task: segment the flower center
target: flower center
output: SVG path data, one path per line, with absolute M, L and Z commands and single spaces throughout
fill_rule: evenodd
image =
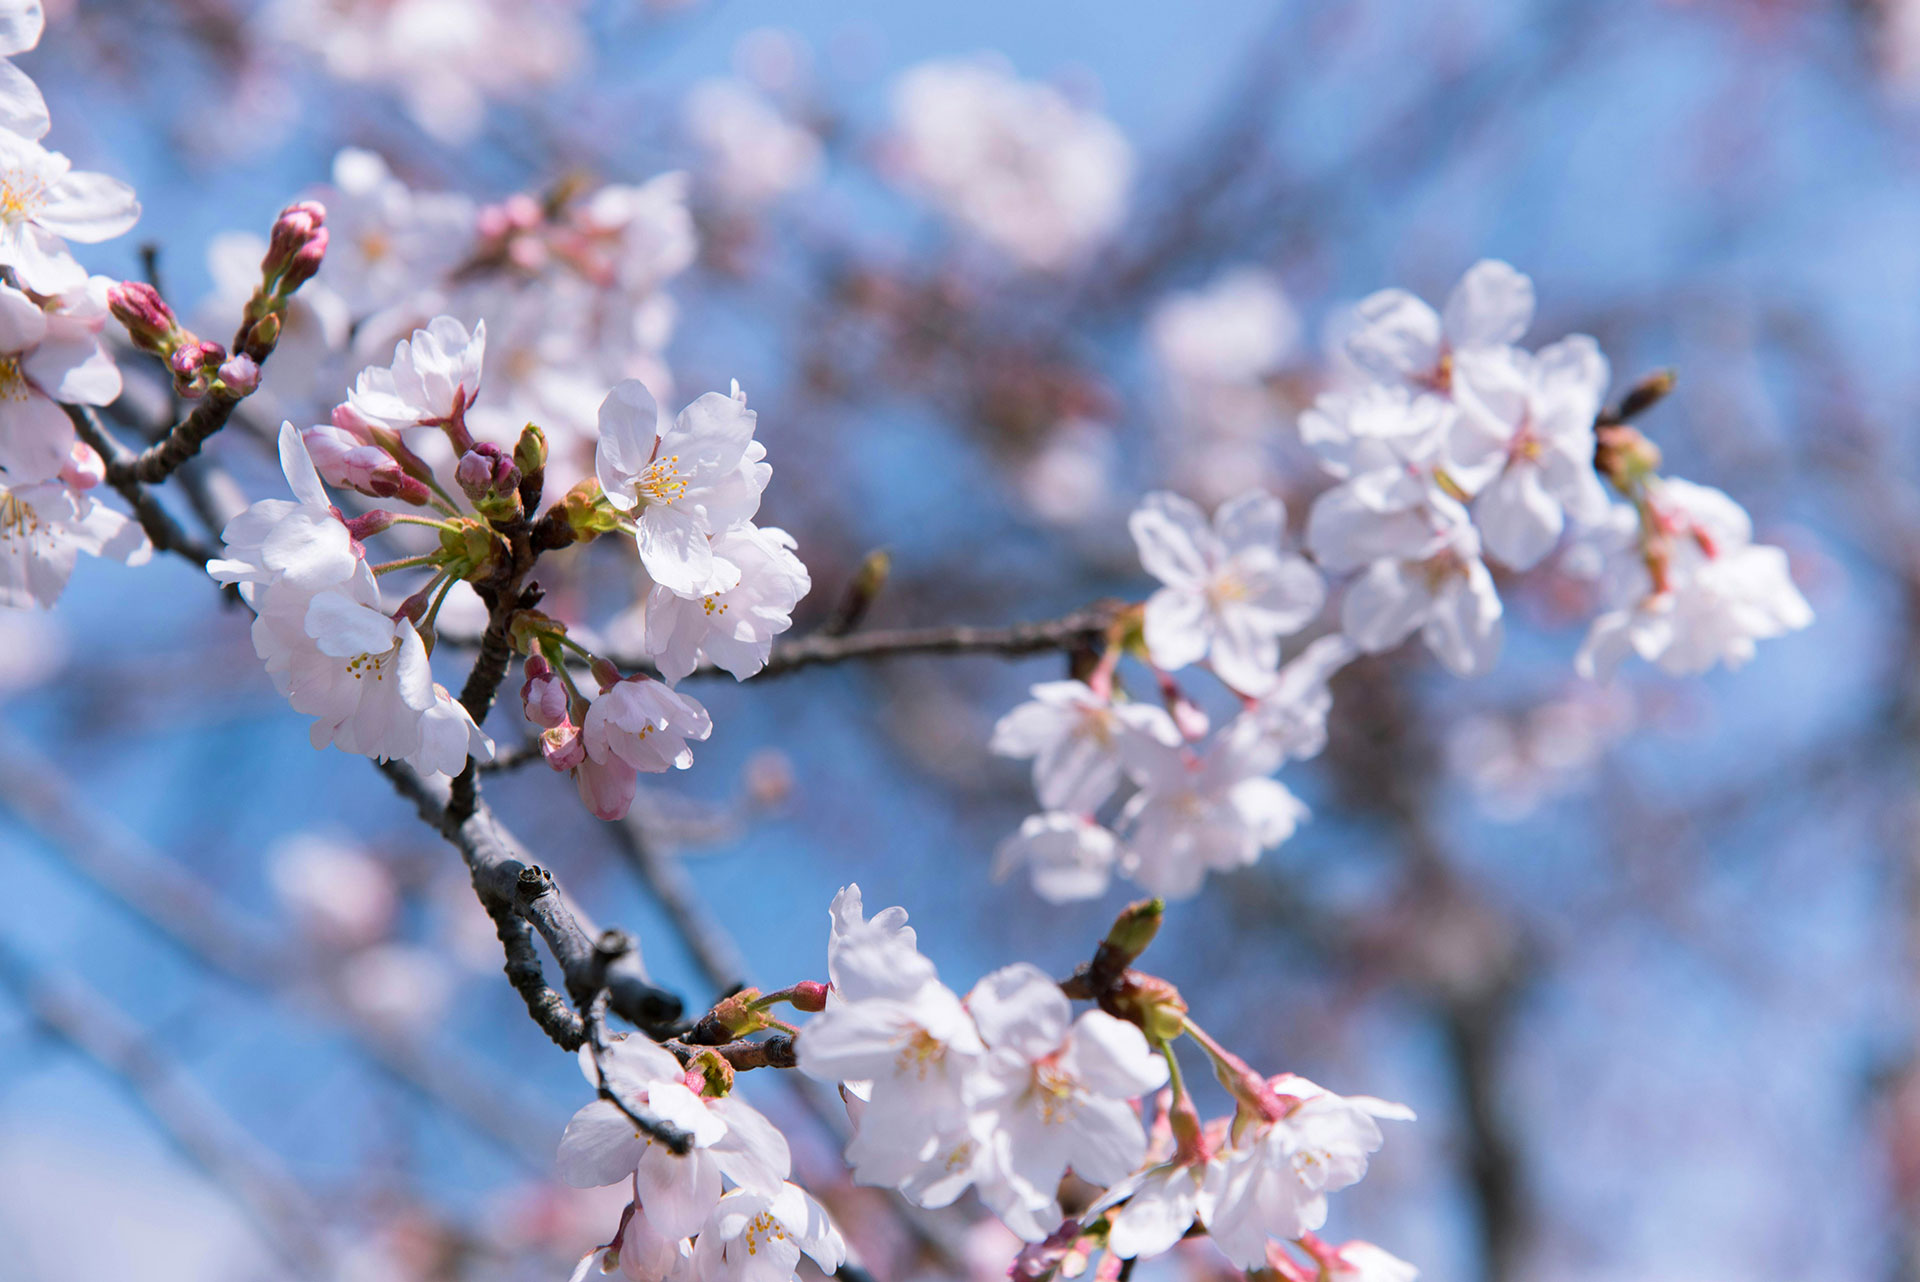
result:
M 373 679 L 377 682 L 383 682 L 390 667 L 397 658 L 401 643 L 397 638 L 392 647 L 386 652 L 376 655 L 369 652 L 362 652 L 349 660 L 346 666 L 347 673 L 357 680 Z
M 685 475 L 680 469 L 680 460 L 678 454 L 652 462 L 635 487 L 641 495 L 652 503 L 670 505 L 683 495 L 687 487 Z
M 1217 608 L 1222 605 L 1243 602 L 1252 597 L 1251 589 L 1243 579 L 1230 571 L 1221 573 L 1213 578 L 1207 587 L 1207 594 L 1210 604 Z
M 1052 1060 L 1043 1060 L 1035 1065 L 1033 1072 L 1033 1087 L 1043 1122 L 1050 1126 L 1070 1120 L 1074 1112 L 1073 1101 L 1076 1082 Z
M 33 508 L 10 491 L 0 488 L 0 544 L 19 540 L 31 540 L 40 527 L 41 521 Z
M 726 613 L 729 607 L 727 603 L 719 602 L 716 596 L 710 594 L 705 597 L 703 606 L 705 614 L 709 616 Z
M 743 1236 L 749 1255 L 756 1255 L 763 1240 L 770 1241 L 783 1240 L 788 1236 L 784 1226 L 767 1211 L 761 1211 L 746 1227 Z
M 911 1074 L 923 1082 L 931 1070 L 943 1066 L 947 1053 L 947 1046 L 935 1038 L 924 1028 L 916 1027 L 896 1058 L 896 1072 L 903 1075 Z
M 10 223 L 29 220 L 44 207 L 47 197 L 47 185 L 44 178 L 20 169 L 11 169 L 0 174 L 0 219 Z
M 17 356 L 0 356 L 0 401 L 19 403 L 29 400 L 30 390 Z

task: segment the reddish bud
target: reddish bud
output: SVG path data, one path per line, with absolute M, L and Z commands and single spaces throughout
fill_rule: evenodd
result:
M 795 1008 L 810 1013 L 824 1011 L 829 985 L 820 981 L 802 981 L 791 988 L 790 1002 Z
M 277 293 L 286 294 L 312 275 L 326 246 L 325 208 L 317 202 L 303 201 L 289 206 L 279 215 L 271 230 L 269 247 L 261 265 L 262 276 L 270 283 L 278 281 Z M 320 253 L 311 255 L 311 269 L 297 280 L 289 282 L 286 278 L 294 269 L 296 260 L 307 254 L 317 241 Z
M 169 354 L 180 341 L 191 337 L 182 331 L 173 312 L 153 287 L 142 282 L 124 281 L 110 287 L 107 294 L 109 311 L 127 330 L 135 346 L 142 350 L 162 355 Z
M 345 522 L 350 534 L 354 539 L 363 540 L 383 532 L 393 525 L 395 514 L 389 511 L 377 509 L 351 519 Z
M 607 659 L 596 657 L 592 660 L 590 669 L 594 678 L 603 692 L 611 689 L 624 678 L 617 667 Z
M 244 397 L 256 390 L 260 379 L 259 364 L 251 357 L 243 353 L 230 357 L 218 367 L 218 375 L 223 385 L 235 395 Z

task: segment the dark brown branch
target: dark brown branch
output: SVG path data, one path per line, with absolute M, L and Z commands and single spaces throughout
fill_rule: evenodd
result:
M 797 1066 L 797 1051 L 791 1035 L 777 1034 L 764 1040 L 739 1039 L 716 1045 L 693 1045 L 679 1039 L 670 1040 L 663 1044 L 678 1057 L 683 1065 L 688 1065 L 700 1054 L 710 1052 L 720 1055 L 735 1071 L 767 1067 L 776 1068 L 793 1068 Z
M 518 842 L 481 801 L 464 821 L 451 818 L 441 797 L 402 762 L 376 763 L 403 796 L 414 802 L 422 818 L 462 853 L 478 896 L 491 914 L 503 907 L 520 917 L 541 937 L 558 966 L 576 1008 L 584 1008 L 599 988 L 592 929 L 575 917 L 550 874 L 529 862 Z M 605 983 L 614 1013 L 655 1036 L 667 1033 L 680 1019 L 683 1006 L 676 996 L 651 984 L 636 952 L 630 952 L 605 967 Z
M 109 433 L 90 407 L 62 405 L 80 438 L 99 452 L 106 463 L 108 483 L 129 503 L 135 517 L 156 549 L 177 554 L 202 567 L 216 554 L 212 548 L 189 535 L 137 477 L 127 472 L 125 466 L 134 456 Z
M 160 483 L 199 452 L 204 442 L 224 428 L 243 398 L 221 389 L 209 392 L 188 416 L 175 425 L 156 443 L 136 455 L 123 452 L 120 458 L 108 458 L 107 480 L 118 488 L 130 483 L 150 485 Z
M 963 625 L 877 630 L 835 636 L 815 633 L 775 643 L 767 666 L 751 679 L 762 680 L 821 665 L 915 655 L 992 655 L 1011 658 L 1049 652 L 1098 647 L 1122 606 L 1116 602 L 1104 602 L 1053 620 L 993 627 Z M 723 675 L 724 670 L 704 664 L 691 673 L 689 679 Z M 626 669 L 651 667 L 643 658 L 614 659 Z

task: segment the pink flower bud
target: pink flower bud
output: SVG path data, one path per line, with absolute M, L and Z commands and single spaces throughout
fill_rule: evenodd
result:
M 127 330 L 134 344 L 142 350 L 162 354 L 169 352 L 185 335 L 180 329 L 175 315 L 153 287 L 142 282 L 124 281 L 109 287 L 107 295 L 110 312 Z
M 797 1009 L 812 1013 L 822 1012 L 825 1008 L 828 985 L 820 981 L 804 981 L 794 985 L 791 990 L 791 1002 Z
M 203 340 L 195 340 L 187 335 L 187 340 L 176 347 L 168 358 L 168 366 L 173 375 L 176 391 L 184 397 L 197 397 L 205 393 L 218 369 L 227 359 L 227 353 L 221 344 Z
M 602 691 L 610 690 L 623 679 L 619 670 L 611 661 L 597 657 L 591 661 L 590 669 L 595 680 Z M 645 680 L 645 677 L 637 677 L 636 680 Z
M 335 407 L 331 414 L 331 421 L 334 426 L 350 434 L 363 443 L 373 443 L 375 424 L 349 404 L 344 403 Z
M 232 392 L 241 396 L 249 395 L 258 387 L 260 371 L 257 361 L 243 353 L 232 357 L 219 366 L 218 372 L 221 382 Z
M 261 265 L 262 275 L 269 280 L 287 275 L 296 259 L 318 239 L 323 254 L 325 248 L 324 207 L 317 202 L 303 201 L 289 206 L 279 215 L 271 231 L 269 247 Z M 282 283 L 279 293 L 290 292 L 293 286 Z M 318 268 L 317 256 L 312 265 Z
M 345 522 L 350 536 L 357 540 L 364 540 L 387 530 L 394 522 L 395 513 L 377 509 L 353 518 Z
M 315 232 L 312 238 L 293 257 L 280 279 L 278 292 L 283 296 L 289 295 L 318 272 L 324 259 L 329 240 L 329 232 L 324 227 Z
M 564 684 L 554 673 L 543 657 L 534 654 L 527 660 L 527 676 L 522 688 L 522 697 L 525 714 L 530 721 L 547 728 L 559 727 L 569 723 L 569 693 Z
M 96 450 L 85 442 L 75 440 L 68 461 L 59 474 L 61 479 L 69 488 L 82 491 L 94 488 L 105 479 L 105 462 Z
M 540 737 L 542 755 L 549 767 L 558 772 L 569 771 L 581 766 L 586 762 L 585 744 L 578 727 L 570 723 L 545 729 Z

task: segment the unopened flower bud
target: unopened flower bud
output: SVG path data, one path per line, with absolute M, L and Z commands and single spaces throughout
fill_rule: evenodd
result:
M 231 357 L 218 367 L 218 378 L 230 393 L 244 397 L 256 390 L 260 379 L 259 364 L 251 357 L 242 353 Z
M 257 318 L 247 328 L 242 344 L 242 349 L 258 361 L 271 354 L 277 345 L 283 326 L 282 314 L 277 310 L 269 310 Z
M 1599 427 L 1596 432 L 1595 468 L 1623 493 L 1630 491 L 1635 483 L 1658 471 L 1662 460 L 1661 452 L 1656 445 L 1635 428 L 1621 423 Z
M 357 540 L 364 540 L 385 531 L 393 525 L 395 514 L 387 510 L 375 509 L 345 522 L 350 535 Z
M 284 296 L 313 275 L 317 270 L 327 242 L 324 207 L 317 202 L 303 201 L 289 206 L 279 215 L 271 231 L 269 247 L 261 265 L 262 276 L 268 288 Z
M 126 329 L 135 346 L 150 353 L 169 355 L 180 342 L 192 338 L 181 329 L 173 312 L 153 287 L 142 282 L 124 281 L 109 287 L 107 295 L 110 312 Z
M 618 668 L 610 661 L 601 657 L 596 657 L 591 660 L 590 671 L 602 691 L 609 690 L 618 685 L 623 678 Z
M 734 1070 L 724 1057 L 714 1050 L 706 1049 L 695 1055 L 687 1067 L 684 1080 L 688 1088 L 709 1098 L 723 1098 L 731 1092 L 734 1080 Z
M 1141 1028 L 1150 1042 L 1156 1045 L 1170 1042 L 1180 1036 L 1184 1029 L 1187 1006 L 1177 988 L 1165 979 L 1129 971 L 1111 994 L 1105 1005 L 1111 1012 Z
M 805 1012 L 813 1013 L 824 1012 L 829 985 L 820 981 L 803 981 L 792 986 L 790 1001 L 795 1008 Z
M 219 368 L 227 359 L 227 353 L 220 344 L 203 340 L 195 340 L 188 336 L 186 341 L 177 346 L 168 358 L 168 366 L 173 376 L 175 389 L 182 397 L 193 398 L 206 394 Z
M 518 492 L 520 473 L 510 457 L 496 445 L 481 442 L 462 455 L 456 467 L 455 477 L 462 490 L 482 514 L 491 518 L 508 518 L 519 511 Z
M 548 458 L 548 446 L 543 430 L 537 425 L 529 422 L 524 428 L 514 448 L 513 461 L 523 475 L 531 477 L 543 472 Z
M 536 652 L 527 658 L 525 668 L 526 677 L 521 692 L 525 716 L 534 723 L 547 728 L 560 727 L 569 721 L 569 694 L 565 686 L 543 655 Z
M 1135 902 L 1125 907 L 1116 918 L 1101 946 L 1102 952 L 1108 952 L 1121 968 L 1131 965 L 1146 949 L 1156 936 L 1164 915 L 1164 902 L 1159 897 Z

